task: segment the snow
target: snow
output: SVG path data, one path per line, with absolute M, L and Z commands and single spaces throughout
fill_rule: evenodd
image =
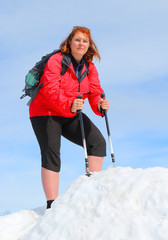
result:
M 109 167 L 108 169 L 99 173 L 95 173 L 90 177 L 83 175 L 74 180 L 66 191 L 54 201 L 51 209 L 43 210 L 26 210 L 0 217 L 0 240 L 53 240 L 57 239 L 62 240 L 105 240 L 103 239 L 114 240 L 168 240 L 168 169 L 159 167 L 144 169 L 134 169 L 127 167 L 119 167 L 115 168 Z

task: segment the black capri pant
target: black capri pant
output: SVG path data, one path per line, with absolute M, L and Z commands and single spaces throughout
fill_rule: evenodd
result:
M 69 118 L 60 117 L 52 116 L 40 116 L 36 117 L 33 117 L 30 119 L 32 124 L 33 129 L 37 138 L 41 151 L 41 155 L 42 167 L 59 173 L 61 165 L 60 156 L 61 136 L 62 136 L 74 143 L 83 147 L 83 145 L 81 133 L 80 122 L 77 117 Z M 106 143 L 104 138 L 99 130 L 93 123 L 86 115 L 82 113 L 85 132 L 86 142 L 87 148 L 87 152 L 89 156 L 99 156 L 101 157 L 106 156 Z

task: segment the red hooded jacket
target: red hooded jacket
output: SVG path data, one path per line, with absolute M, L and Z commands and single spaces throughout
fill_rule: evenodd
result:
M 70 56 L 66 55 L 66 59 L 63 59 L 62 53 L 60 52 L 50 57 L 47 63 L 39 84 L 44 83 L 44 85 L 39 91 L 37 95 L 33 101 L 30 105 L 29 110 L 30 117 L 41 116 L 50 116 L 73 117 L 77 114 L 71 112 L 71 106 L 75 99 L 80 94 L 82 94 L 84 99 L 88 98 L 90 104 L 92 109 L 97 115 L 101 115 L 97 108 L 100 95 L 103 91 L 101 87 L 97 71 L 95 65 L 91 62 L 88 67 L 89 71 L 88 76 L 86 73 L 86 67 L 84 64 L 82 70 L 81 77 L 78 79 L 75 73 L 72 62 Z M 68 67 L 63 77 L 61 76 L 62 62 Z

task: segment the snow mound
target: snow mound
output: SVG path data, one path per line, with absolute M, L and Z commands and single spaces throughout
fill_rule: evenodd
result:
M 30 210 L 23 210 L 19 212 L 18 212 L 3 216 L 0 216 L 0 240 L 22 240 L 24 236 L 28 233 L 37 222 L 39 220 L 40 216 L 39 214 L 34 211 Z
M 83 175 L 73 182 L 64 194 L 57 198 L 53 204 L 51 209 L 47 210 L 42 218 L 41 218 L 24 239 L 25 240 L 96 240 L 129 240 L 167 240 L 168 238 L 168 178 L 168 169 L 162 168 L 136 169 L 118 167 L 116 168 L 109 167 L 106 171 L 95 173 L 90 177 Z
M 156 240 L 168 240 L 168 189 L 167 185 L 168 181 L 168 169 L 164 168 L 135 169 L 119 167 L 115 168 L 109 167 L 108 169 L 99 173 L 95 173 L 90 177 L 83 175 L 76 179 L 64 193 L 56 199 L 51 208 L 45 211 L 44 207 L 31 210 L 26 210 L 0 217 L 0 240 L 90 240 Z

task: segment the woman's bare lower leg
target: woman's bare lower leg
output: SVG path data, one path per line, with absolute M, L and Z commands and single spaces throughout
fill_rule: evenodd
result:
M 59 172 L 55 172 L 44 168 L 42 166 L 41 171 L 41 175 L 42 183 L 45 195 L 47 200 L 54 200 L 56 199 L 58 195 L 59 183 Z
M 92 156 L 88 156 L 89 167 L 89 171 L 92 172 L 98 172 L 102 170 L 103 158 L 104 157 Z

